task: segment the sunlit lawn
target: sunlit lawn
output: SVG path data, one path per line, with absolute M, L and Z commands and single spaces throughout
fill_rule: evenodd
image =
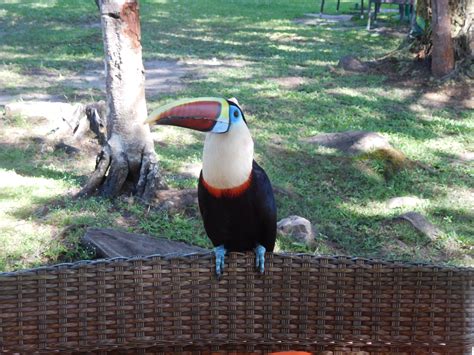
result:
M 473 163 L 452 163 L 456 153 L 473 152 L 473 113 L 460 109 L 414 110 L 420 93 L 414 89 L 387 83 L 382 75 L 349 74 L 328 68 L 336 65 L 340 57 L 350 54 L 365 60 L 377 58 L 398 47 L 401 39 L 365 31 L 363 26 L 342 29 L 336 25 L 306 26 L 292 22 L 306 13 L 318 11 L 319 4 L 313 0 L 286 1 L 282 0 L 174 0 L 141 0 L 143 50 L 144 60 L 213 60 L 223 64 L 207 75 L 186 78 L 186 87 L 178 93 L 164 93 L 148 101 L 150 109 L 177 97 L 196 96 L 237 97 L 243 106 L 256 143 L 257 160 L 264 166 L 275 185 L 292 192 L 289 196 L 278 195 L 278 219 L 295 214 L 308 218 L 317 228 L 317 247 L 310 249 L 280 237 L 278 250 L 324 253 L 343 253 L 357 256 L 464 264 L 471 262 L 464 256 L 473 253 L 474 217 Z M 1 121 L 0 142 L 0 271 L 91 257 L 77 242 L 87 227 L 113 227 L 135 232 L 165 236 L 209 247 L 198 213 L 171 214 L 155 209 L 150 210 L 125 198 L 109 201 L 97 198 L 75 201 L 69 196 L 79 188 L 94 165 L 93 157 L 84 158 L 80 166 L 65 155 L 42 152 L 40 144 L 33 142 L 35 125 L 20 119 Z M 12 79 L 3 81 L 5 93 L 18 93 L 18 76 L 34 67 L 76 73 L 102 61 L 102 43 L 95 1 L 7 1 L 0 3 L 0 72 Z M 304 143 L 304 138 L 321 133 L 346 130 L 366 130 L 380 132 L 411 159 L 432 167 L 436 173 L 416 167 L 403 171 L 387 180 L 383 176 L 381 163 L 352 160 L 336 152 Z M 169 186 L 180 188 L 196 187 L 196 180 L 178 173 L 185 165 L 200 161 L 203 135 L 167 128 L 157 132 L 165 144 L 156 147 Z M 413 209 L 423 214 L 444 232 L 433 244 L 406 225 L 386 222 L 391 218 Z M 424 202 L 414 208 L 389 209 L 385 203 L 390 197 L 418 196 Z M 61 94 L 64 89 L 59 86 L 44 88 L 49 94 Z M 350 14 L 354 1 L 342 3 L 342 12 Z M 283 84 L 297 77 L 301 84 L 293 87 Z M 327 12 L 335 13 L 335 3 L 326 5 Z M 28 91 L 28 84 L 23 82 L 21 92 Z M 224 66 L 232 60 L 240 66 Z M 397 26 L 396 22 L 390 19 L 389 26 Z

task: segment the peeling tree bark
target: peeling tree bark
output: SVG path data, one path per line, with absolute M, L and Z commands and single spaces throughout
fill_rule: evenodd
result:
M 144 86 L 144 69 L 142 61 L 141 35 L 140 29 L 138 0 L 99 0 L 104 45 L 106 70 L 107 115 L 107 141 L 97 158 L 96 169 L 79 195 L 89 195 L 98 193 L 107 197 L 114 197 L 124 192 L 131 192 L 147 201 L 153 197 L 157 188 L 164 188 L 158 169 L 158 164 L 149 127 L 143 123 L 147 116 Z
M 431 67 L 433 75 L 437 77 L 442 77 L 448 75 L 454 68 L 454 52 L 453 43 L 451 35 L 451 21 L 449 11 L 449 0 L 432 0 L 432 7 L 433 28 L 432 39 L 433 44 L 432 59 L 432 63 Z

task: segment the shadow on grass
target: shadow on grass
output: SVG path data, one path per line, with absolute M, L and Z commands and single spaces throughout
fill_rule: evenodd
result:
M 25 147 L 15 144 L 0 143 L 0 169 L 13 170 L 20 175 L 32 177 L 39 177 L 57 180 L 67 181 L 77 183 L 84 182 L 86 177 L 72 173 L 68 171 L 61 171 L 45 166 L 43 161 L 44 157 L 42 157 L 38 151 L 39 147 Z
M 361 129 L 402 136 L 415 145 L 469 129 L 464 122 L 420 120 L 410 106 L 422 97 L 418 91 L 400 98 L 390 97 L 388 89 L 394 85 L 384 82 L 383 74 L 361 75 L 333 72 L 328 65 L 335 65 L 339 58 L 348 54 L 366 58 L 385 52 L 399 43 L 395 40 L 374 36 L 370 33 L 356 30 L 334 31 L 330 28 L 310 27 L 295 24 L 291 20 L 318 9 L 313 0 L 290 2 L 286 0 L 225 2 L 214 0 L 159 2 L 143 0 L 141 4 L 144 58 L 177 60 L 183 58 L 244 60 L 251 63 L 241 68 L 227 68 L 225 73 L 210 72 L 209 78 L 190 79 L 187 87 L 180 95 L 237 97 L 250 117 L 249 124 L 256 140 L 257 154 L 263 158 L 261 162 L 276 185 L 295 190 L 297 195 L 277 197 L 280 217 L 297 214 L 307 217 L 320 228 L 320 234 L 349 254 L 369 256 L 384 255 L 384 247 L 391 242 L 382 225 L 392 212 L 365 212 L 364 207 L 371 203 L 380 203 L 394 196 L 413 195 L 434 200 L 442 198 L 439 186 L 469 187 L 468 172 L 443 170 L 434 177 L 422 170 L 405 171 L 388 182 L 362 163 L 333 154 L 320 154 L 311 146 L 301 143 L 300 139 L 319 133 Z M 8 13 L 1 25 L 3 60 L 25 66 L 47 66 L 77 70 L 101 61 L 103 56 L 100 29 L 95 24 L 100 19 L 93 1 L 64 0 L 51 5 L 1 4 Z M 0 154 L 0 168 L 13 169 L 22 175 L 80 182 L 81 176 L 47 167 L 34 149 L 4 145 Z M 177 239 L 184 230 L 187 239 L 192 239 L 197 220 L 166 219 L 162 215 L 146 216 L 136 212 L 140 219 L 139 228 L 154 234 L 165 231 Z M 173 171 L 180 162 L 191 159 L 196 160 L 202 151 L 202 143 L 157 148 L 165 168 Z M 65 223 L 99 223 L 88 214 L 81 215 L 82 208 L 113 222 L 109 210 L 98 209 L 90 202 L 85 205 L 75 204 L 64 209 L 71 215 L 59 220 Z M 267 78 L 296 75 L 312 80 L 292 90 L 284 90 Z M 465 219 L 455 216 L 455 230 L 460 233 L 471 233 L 470 229 L 463 226 Z M 439 219 L 452 212 L 444 208 L 431 212 Z M 271 135 L 280 137 L 285 143 L 281 146 L 271 143 Z M 335 87 L 341 91 L 330 93 L 330 89 Z M 52 94 L 59 87 L 47 89 Z M 345 93 L 350 90 L 357 92 L 352 95 Z M 163 95 L 159 99 L 176 97 Z
M 466 210 L 462 210 L 453 208 L 441 207 L 433 209 L 430 212 L 432 215 L 446 219 L 446 223 L 451 224 L 454 231 L 459 235 L 472 236 L 465 241 L 466 243 L 471 242 L 469 243 L 474 244 L 474 212 L 467 210 L 470 206 L 459 206 L 462 208 L 466 208 Z M 474 250 L 472 250 L 472 253 L 474 257 Z
M 411 253 L 412 260 L 423 261 L 431 260 L 446 262 L 459 251 L 453 251 L 448 244 L 430 245 L 429 239 L 419 234 L 411 226 L 398 233 L 387 234 L 387 223 L 391 224 L 392 218 L 402 213 L 400 210 L 385 211 L 367 210 L 367 206 L 374 203 L 381 206 L 392 197 L 405 196 L 419 196 L 425 199 L 437 199 L 441 197 L 437 187 L 425 181 L 421 189 L 419 183 L 421 179 L 436 181 L 429 173 L 419 169 L 405 170 L 387 181 L 380 175 L 373 171 L 367 175 L 366 165 L 363 169 L 359 161 L 351 158 L 330 154 L 309 153 L 299 149 L 290 151 L 276 146 L 267 146 L 267 162 L 265 166 L 274 183 L 300 192 L 302 197 L 277 197 L 280 218 L 292 214 L 304 216 L 317 225 L 318 232 L 339 249 L 351 255 L 361 255 L 373 257 L 389 256 L 395 259 L 403 254 L 387 253 L 389 249 L 396 250 L 400 240 L 406 242 Z M 429 219 L 441 219 L 452 215 L 453 225 L 448 228 L 449 233 L 455 232 L 460 236 L 474 235 L 471 223 L 473 215 L 467 212 L 442 209 L 427 209 Z M 423 254 L 416 255 L 417 246 L 425 248 Z M 286 174 L 277 173 L 285 170 Z
M 292 23 L 291 19 L 316 9 L 313 2 L 309 0 L 293 3 L 281 1 L 261 5 L 258 1 L 252 1 L 245 7 L 241 1 L 229 2 L 224 5 L 218 0 L 205 0 L 182 3 L 176 2 L 156 3 L 150 0 L 141 2 L 143 44 L 145 57 L 149 58 L 154 55 L 170 58 L 194 57 L 211 58 L 237 58 L 255 61 L 261 61 L 269 58 L 283 66 L 289 63 L 302 63 L 309 60 L 320 59 L 327 61 L 336 61 L 345 47 L 355 47 L 362 52 L 380 40 L 364 34 L 362 42 L 357 33 L 348 34 L 336 31 L 331 32 L 324 28 L 303 26 Z M 91 25 L 100 22 L 98 11 L 92 1 L 77 2 L 69 0 L 46 6 L 27 6 L 20 4 L 6 4 L 2 5 L 6 13 L 3 24 L 5 34 L 2 38 L 6 60 L 15 62 L 22 65 L 41 65 L 59 68 L 85 68 L 89 60 L 102 58 L 102 45 L 100 27 Z M 279 28 L 272 28 L 275 23 Z M 293 41 L 295 35 L 298 41 Z

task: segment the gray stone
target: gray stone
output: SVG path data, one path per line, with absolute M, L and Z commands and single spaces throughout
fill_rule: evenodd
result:
M 350 56 L 345 56 L 341 58 L 338 64 L 338 66 L 342 68 L 347 71 L 360 72 L 364 72 L 368 71 L 369 67 L 367 64 L 362 62 L 357 58 L 349 55 Z
M 387 208 L 392 209 L 406 207 L 415 207 L 421 204 L 424 200 L 419 198 L 415 196 L 404 196 L 400 197 L 395 197 L 390 199 L 386 202 Z
M 441 233 L 440 229 L 427 220 L 426 217 L 417 212 L 412 211 L 403 214 L 395 218 L 395 220 L 401 220 L 408 221 L 414 228 L 427 237 L 432 241 L 435 241 Z
M 80 151 L 80 149 L 70 145 L 63 142 L 59 142 L 54 146 L 54 150 L 56 151 L 61 150 L 65 152 L 66 154 L 71 155 L 77 155 Z
M 277 229 L 280 234 L 287 236 L 293 239 L 297 242 L 306 244 L 307 246 L 312 247 L 315 245 L 315 239 L 314 235 L 313 228 L 310 221 L 304 218 L 299 216 L 294 215 L 288 217 L 281 220 L 277 223 Z
M 345 131 L 347 132 L 330 133 L 326 133 L 314 136 L 306 139 L 306 142 L 316 144 L 330 148 L 334 148 L 346 153 L 353 154 L 358 154 L 380 149 L 393 149 L 387 139 L 378 133 L 367 131 Z
M 98 257 L 106 258 L 121 257 L 130 257 L 152 255 L 156 254 L 161 255 L 182 255 L 194 253 L 209 252 L 206 249 L 163 238 L 157 238 L 146 235 L 128 233 L 110 229 L 105 229 L 89 228 L 81 239 L 81 243 L 87 247 L 94 249 Z

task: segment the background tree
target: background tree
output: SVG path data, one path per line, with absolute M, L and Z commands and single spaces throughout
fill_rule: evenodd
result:
M 424 50 L 424 56 L 432 56 L 432 70 L 434 75 L 439 76 L 443 76 L 449 73 L 454 67 L 454 62 L 462 62 L 472 57 L 474 48 L 474 28 L 472 25 L 472 21 L 474 14 L 474 2 L 471 0 L 417 0 L 417 16 L 423 19 L 426 24 L 426 28 L 424 41 L 427 43 Z
M 99 4 L 104 45 L 106 72 L 107 115 L 106 124 L 107 140 L 98 156 L 95 170 L 80 195 L 87 195 L 98 193 L 107 197 L 113 197 L 123 192 L 131 192 L 147 201 L 153 197 L 156 189 L 162 186 L 153 142 L 148 125 L 143 124 L 147 114 L 144 87 L 144 69 L 142 61 L 141 35 L 139 17 L 139 8 L 137 0 L 99 0 Z
M 453 43 L 451 35 L 451 22 L 448 5 L 450 0 L 432 0 L 432 21 L 433 25 L 432 40 L 433 46 L 431 70 L 433 75 L 437 77 L 442 77 L 450 73 L 454 68 L 454 54 Z

